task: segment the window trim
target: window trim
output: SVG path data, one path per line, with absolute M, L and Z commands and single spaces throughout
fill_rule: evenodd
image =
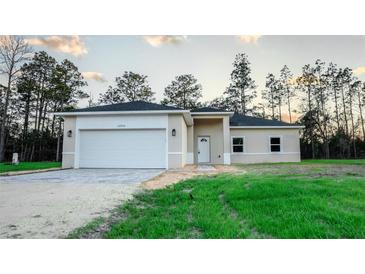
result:
M 245 145 L 246 141 L 245 140 L 245 136 L 231 136 L 231 153 L 234 154 L 245 154 Z M 233 143 L 233 139 L 236 138 L 241 138 L 243 139 L 243 143 L 242 145 L 243 151 L 241 152 L 234 152 L 233 147 L 236 146 L 240 146 L 238 145 L 234 145 Z
M 278 135 L 280 136 L 276 135 L 272 135 L 274 136 L 269 136 L 269 153 L 275 154 L 282 153 L 282 148 L 283 144 L 282 140 L 283 140 L 282 136 Z M 280 140 L 280 150 L 278 151 L 271 151 L 271 146 L 272 146 L 271 142 L 271 138 L 279 138 Z

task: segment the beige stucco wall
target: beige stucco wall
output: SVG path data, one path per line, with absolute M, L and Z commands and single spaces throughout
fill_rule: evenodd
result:
M 169 114 L 168 119 L 168 168 L 170 169 L 179 168 L 183 167 L 186 163 L 187 151 L 187 127 L 183 115 L 179 114 Z M 172 131 L 174 128 L 176 131 L 176 136 L 172 136 Z
M 231 153 L 231 163 L 249 163 L 272 162 L 300 162 L 299 129 L 231 129 L 230 132 L 231 137 L 236 136 L 242 136 L 245 138 L 244 153 Z M 270 137 L 281 137 L 281 152 L 276 152 L 274 153 L 270 152 Z
M 63 140 L 62 161 L 62 167 L 65 168 L 70 168 L 74 167 L 75 147 L 76 125 L 76 117 L 64 117 L 64 131 Z M 72 132 L 72 137 L 67 137 L 67 133 L 70 129 Z
M 203 119 L 194 119 L 194 151 L 197 152 L 198 150 L 198 145 L 197 138 L 200 136 L 210 136 L 210 147 L 211 145 L 210 154 L 210 159 L 212 164 L 224 164 L 224 150 L 223 127 L 223 118 L 218 119 L 214 119 L 210 118 L 210 119 L 205 118 Z M 198 163 L 198 157 L 197 153 L 194 153 L 194 163 Z

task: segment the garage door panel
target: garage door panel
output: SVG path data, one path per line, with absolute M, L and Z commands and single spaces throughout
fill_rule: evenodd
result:
M 165 130 L 88 130 L 86 131 L 80 131 L 80 168 L 90 168 L 166 168 L 166 135 Z

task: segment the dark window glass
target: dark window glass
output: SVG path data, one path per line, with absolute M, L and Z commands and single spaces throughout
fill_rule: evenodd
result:
M 233 138 L 233 144 L 236 145 L 243 145 L 243 138 Z
M 278 137 L 273 137 L 272 136 L 271 141 L 272 146 L 273 144 L 280 145 L 280 138 Z
M 280 145 L 271 145 L 271 152 L 280 152 Z
M 237 145 L 239 146 L 233 146 L 233 152 L 234 152 L 238 153 L 243 152 L 243 146 Z
M 232 149 L 234 153 L 242 153 L 244 149 L 244 138 L 240 137 L 234 137 L 236 138 L 232 138 L 232 144 L 233 148 Z

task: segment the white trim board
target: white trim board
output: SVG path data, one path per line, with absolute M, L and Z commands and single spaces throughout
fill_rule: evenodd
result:
M 230 129 L 301 129 L 305 128 L 305 126 L 230 126 Z
M 192 112 L 189 114 L 196 116 L 202 116 L 213 115 L 217 115 L 221 116 L 222 115 L 226 115 L 233 116 L 234 112 Z
M 294 154 L 300 154 L 300 152 L 267 152 L 263 153 L 238 153 L 230 154 L 234 156 L 235 155 L 239 156 L 250 155 L 277 155 Z
M 187 152 L 186 159 L 186 164 L 194 164 L 194 153 L 192 152 Z
M 169 114 L 182 114 L 187 125 L 189 126 L 193 125 L 193 120 L 192 118 L 189 110 L 157 110 L 155 111 L 104 111 L 82 112 L 66 112 L 50 113 L 56 116 L 66 117 L 69 116 L 98 116 L 117 115 L 148 115 Z
M 223 156 L 224 160 L 224 164 L 226 165 L 230 165 L 231 163 L 231 154 L 229 153 L 224 153 Z

